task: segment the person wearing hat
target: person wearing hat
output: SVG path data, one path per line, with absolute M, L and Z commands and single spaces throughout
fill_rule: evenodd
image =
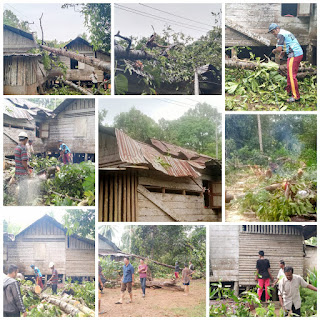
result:
M 29 139 L 26 145 L 27 152 L 29 160 L 31 160 L 32 155 L 34 154 L 33 141 L 30 139 Z
M 59 140 L 59 149 L 60 155 L 64 164 L 69 164 L 71 161 L 71 152 L 68 146 L 64 143 L 63 144 L 63 140 Z
M 256 272 L 255 281 L 258 281 L 258 284 L 260 288 L 258 290 L 258 295 L 260 300 L 261 300 L 263 291 L 263 288 L 265 288 L 265 301 L 269 301 L 270 297 L 267 290 L 270 285 L 270 278 L 273 282 L 273 278 L 270 271 L 270 265 L 269 260 L 264 258 L 264 250 L 263 252 L 262 250 L 258 252 L 259 258 L 256 263 Z
M 43 289 L 42 276 L 41 272 L 39 268 L 32 264 L 32 265 L 29 266 L 34 270 L 34 271 L 36 278 L 36 284 L 40 286 L 41 288 L 42 289 Z
M 51 283 L 52 287 L 52 292 L 53 294 L 57 294 L 58 277 L 58 273 L 54 266 L 54 263 L 52 262 L 50 262 L 49 267 L 52 271 L 52 275 L 50 279 L 49 278 L 48 283 Z
M 14 148 L 15 166 L 15 178 L 18 183 L 18 205 L 25 205 L 28 195 L 27 177 L 31 174 L 28 169 L 28 156 L 27 152 L 26 145 L 28 141 L 28 136 L 26 132 L 23 131 L 18 134 L 19 141 L 18 145 Z
M 286 102 L 296 102 L 300 100 L 300 96 L 298 86 L 297 75 L 300 63 L 303 57 L 303 51 L 298 41 L 292 33 L 286 30 L 281 28 L 275 23 L 271 23 L 269 27 L 269 33 L 272 33 L 277 39 L 277 43 L 276 48 L 271 52 L 275 53 L 279 53 L 282 57 L 285 48 L 287 55 L 287 85 L 286 89 L 288 93 L 293 95 Z

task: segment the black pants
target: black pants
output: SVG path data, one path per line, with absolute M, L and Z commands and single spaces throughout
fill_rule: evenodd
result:
M 52 284 L 52 290 L 53 294 L 57 294 L 57 285 L 56 284 Z
M 295 309 L 294 305 L 292 305 L 292 312 L 295 314 L 300 317 L 301 315 L 300 307 L 299 309 Z
M 6 317 L 20 317 L 20 311 L 18 312 L 5 312 L 5 310 L 3 314 L 5 318 Z

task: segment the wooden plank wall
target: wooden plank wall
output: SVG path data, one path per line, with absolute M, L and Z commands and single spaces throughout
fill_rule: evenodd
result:
M 94 244 L 88 243 L 90 242 L 83 241 L 72 236 L 69 236 L 68 248 L 71 249 L 83 249 L 87 250 L 88 249 L 93 249 L 94 251 Z
M 9 57 L 4 57 L 4 94 L 23 94 L 28 95 L 33 94 L 37 94 L 37 58 L 33 57 L 22 57 L 13 56 Z
M 95 153 L 95 104 L 93 99 L 78 99 L 72 103 L 54 119 L 49 122 L 49 129 L 48 150 L 57 150 L 58 146 L 58 140 L 63 139 L 70 149 L 72 153 Z M 77 126 L 80 118 L 85 122 L 81 127 Z M 82 135 L 84 136 L 79 136 L 80 130 Z
M 84 249 L 80 250 L 74 249 L 66 249 L 66 270 L 65 272 L 67 277 L 76 276 L 95 277 L 95 252 L 94 248 L 92 249 Z
M 138 178 L 135 172 L 126 171 L 120 172 L 111 172 L 100 176 L 99 187 L 99 221 L 117 222 L 121 221 L 126 222 L 132 222 L 137 221 L 137 211 L 138 201 L 137 196 Z
M 269 234 L 254 233 L 240 232 L 239 241 L 240 245 L 239 256 L 239 285 L 256 285 L 254 274 L 256 270 L 256 262 L 258 258 L 258 251 L 262 249 L 265 253 L 265 258 L 269 259 L 271 267 L 271 272 L 274 277 L 276 277 L 279 269 L 279 261 L 280 259 L 284 260 L 287 266 L 292 266 L 294 269 L 294 273 L 302 276 L 304 263 L 303 252 L 303 239 L 302 235 L 296 234 L 277 234 L 273 233 Z
M 120 159 L 118 146 L 116 137 L 108 134 L 107 133 L 99 132 L 99 165 L 106 164 L 110 165 L 114 162 L 118 162 L 121 161 Z
M 4 30 L 3 37 L 3 49 L 4 53 L 25 53 L 31 49 L 36 47 L 35 43 L 33 40 L 29 39 L 9 30 Z
M 276 38 L 271 34 L 267 34 L 270 23 L 275 22 L 285 29 L 293 33 L 297 38 L 301 45 L 309 45 L 309 37 L 310 17 L 305 17 L 301 18 L 297 17 L 281 17 L 281 3 L 261 3 L 253 5 L 249 3 L 226 3 L 225 7 L 226 19 L 231 20 L 255 33 L 263 35 L 263 37 L 270 39 L 272 45 L 276 45 Z M 225 35 L 226 39 L 225 46 L 260 46 L 260 44 L 237 32 L 227 27 Z
M 210 281 L 216 282 L 217 281 L 238 281 L 239 265 L 239 230 L 240 226 L 234 225 L 219 225 L 211 225 L 210 228 L 209 239 L 210 237 Z

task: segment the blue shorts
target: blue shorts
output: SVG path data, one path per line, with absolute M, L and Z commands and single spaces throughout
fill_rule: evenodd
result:
M 183 285 L 190 285 L 190 282 L 186 283 L 183 283 Z

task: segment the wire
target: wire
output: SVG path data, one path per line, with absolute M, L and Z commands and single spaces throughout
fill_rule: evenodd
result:
M 179 101 L 162 98 L 161 100 L 161 98 L 157 98 L 158 100 L 168 103 L 176 105 L 180 107 L 195 107 L 195 105 L 187 104 Z
M 133 9 L 128 7 L 122 6 L 118 4 L 115 4 L 115 7 L 119 9 L 133 13 L 146 17 L 150 18 L 152 17 L 153 19 L 168 23 L 169 22 L 173 25 L 175 25 L 186 28 L 195 30 L 196 31 L 201 32 L 203 33 L 204 31 L 207 32 L 211 30 L 206 29 L 179 23 L 180 22 L 175 22 L 172 20 L 154 15 L 144 12 Z
M 208 24 L 187 18 L 171 13 L 160 9 L 155 8 L 151 6 L 149 6 L 145 4 L 140 3 L 138 3 L 142 6 L 150 8 L 157 11 L 171 15 L 179 18 L 187 20 L 193 22 L 207 26 L 211 27 L 212 28 L 213 26 Z
M 6 5 L 10 7 L 17 12 L 22 16 L 28 19 L 26 20 L 29 20 L 29 17 L 22 13 L 11 5 L 7 3 L 3 4 Z M 33 23 L 35 22 L 31 19 L 33 22 L 31 23 Z M 27 21 L 26 21 L 26 22 L 30 23 Z

